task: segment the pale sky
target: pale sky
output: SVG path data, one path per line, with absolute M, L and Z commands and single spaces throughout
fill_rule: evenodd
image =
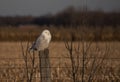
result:
M 39 16 L 50 13 L 53 14 L 57 13 L 57 12 L 61 11 L 67 7 L 70 6 L 74 6 L 78 8 L 81 7 L 83 7 L 84 3 L 85 5 L 85 0 L 0 0 L 0 16 L 11 16 L 22 15 L 22 16 L 26 15 Z M 120 0 L 87 0 L 87 7 L 90 9 L 98 9 L 106 11 L 120 11 Z

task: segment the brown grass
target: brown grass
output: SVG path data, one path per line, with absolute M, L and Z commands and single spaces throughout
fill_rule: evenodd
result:
M 0 42 L 0 82 L 6 82 L 4 81 L 13 82 L 14 79 L 17 82 L 26 82 L 26 78 L 24 70 L 25 70 L 24 65 L 20 43 L 21 42 Z M 49 49 L 50 51 L 50 60 L 52 68 L 52 80 L 58 82 L 58 81 L 65 82 L 71 82 L 71 78 L 69 77 L 70 73 L 66 68 L 66 64 L 64 63 L 67 63 L 67 66 L 70 66 L 70 61 L 67 54 L 69 54 L 68 53 L 65 47 L 63 42 L 52 42 L 50 45 Z M 110 50 L 109 55 L 105 61 L 108 64 L 106 64 L 101 68 L 103 71 L 104 72 L 106 72 L 106 78 L 104 77 L 103 81 L 104 80 L 105 82 L 107 78 L 108 79 L 110 80 L 108 81 L 115 80 L 113 81 L 120 80 L 120 47 L 120 42 L 98 42 L 98 46 L 99 45 L 101 50 L 104 52 L 105 49 L 104 48 L 106 43 L 110 45 Z M 95 45 L 95 44 L 93 41 L 91 48 L 92 49 L 94 49 Z M 27 44 L 27 42 L 23 42 L 24 48 L 26 48 Z M 36 51 L 36 59 L 38 59 L 38 54 Z M 35 78 L 34 81 L 37 80 L 36 82 L 38 82 L 39 78 Z M 40 71 L 38 70 L 37 69 L 36 74 Z M 75 42 L 75 47 L 77 44 L 77 42 Z M 100 74 L 101 72 L 100 70 L 100 73 L 97 74 Z M 37 74 L 36 76 L 38 76 Z M 109 75 L 110 74 L 112 75 Z
M 33 41 L 38 37 L 42 30 L 47 28 L 48 29 L 51 31 L 52 36 L 52 40 L 57 41 L 63 41 L 65 39 L 70 40 L 71 36 L 70 34 L 73 33 L 74 40 L 76 40 L 76 41 L 81 39 L 82 38 L 87 41 L 93 40 L 100 41 L 120 41 L 120 30 L 119 26 L 115 28 L 110 26 L 108 27 L 89 27 L 85 26 L 73 27 L 66 27 L 60 26 L 62 27 L 51 26 L 49 27 L 45 26 L 39 27 L 41 26 L 28 26 L 30 25 L 26 26 L 12 27 L 0 27 L 0 41 L 26 41 L 30 40 Z

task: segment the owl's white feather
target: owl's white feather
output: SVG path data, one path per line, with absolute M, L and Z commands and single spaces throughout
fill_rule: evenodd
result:
M 43 32 L 41 34 L 33 44 L 31 48 L 29 49 L 33 51 L 36 50 L 38 51 L 43 50 L 47 48 L 48 48 L 49 44 L 51 40 L 51 34 L 49 30 L 43 30 Z

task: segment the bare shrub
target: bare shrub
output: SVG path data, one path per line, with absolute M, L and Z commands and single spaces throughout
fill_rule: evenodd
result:
M 37 79 L 39 78 L 35 76 L 37 75 L 37 72 L 39 72 L 38 68 L 39 64 L 38 66 L 38 60 L 36 60 L 35 52 L 33 51 L 34 52 L 29 52 L 30 45 L 29 47 L 30 42 L 28 40 L 26 48 L 23 47 L 22 40 L 21 42 L 21 46 L 22 54 L 24 61 L 25 69 L 24 67 L 25 73 L 25 77 L 27 81 L 28 82 L 32 82 L 36 81 L 36 77 Z
M 72 37 L 70 41 L 66 41 L 64 42 L 65 46 L 68 51 L 68 56 L 70 59 L 70 64 L 66 63 L 68 64 L 65 64 L 65 66 L 70 66 L 70 68 L 69 69 L 66 67 L 67 71 L 69 71 L 69 73 L 66 73 L 68 77 L 71 77 L 72 82 L 80 82 L 78 81 L 84 82 L 101 81 L 102 81 L 109 78 L 110 80 L 109 74 L 115 75 L 110 72 L 106 75 L 105 73 L 106 73 L 108 67 L 105 66 L 110 63 L 105 59 L 107 59 L 109 55 L 111 50 L 110 48 L 110 44 L 105 44 L 104 48 L 103 46 L 102 48 L 100 44 L 99 46 L 99 42 L 97 42 L 97 41 L 93 43 L 92 41 L 88 42 L 84 41 L 84 39 L 80 39 L 82 40 L 76 45 L 74 44 L 73 37 Z

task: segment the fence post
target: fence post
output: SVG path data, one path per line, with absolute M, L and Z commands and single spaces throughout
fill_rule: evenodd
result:
M 46 49 L 42 51 L 39 51 L 39 64 L 40 68 L 39 66 L 40 70 L 40 76 L 41 82 L 51 82 L 51 71 L 50 64 L 49 55 L 49 51 L 50 50 Z

